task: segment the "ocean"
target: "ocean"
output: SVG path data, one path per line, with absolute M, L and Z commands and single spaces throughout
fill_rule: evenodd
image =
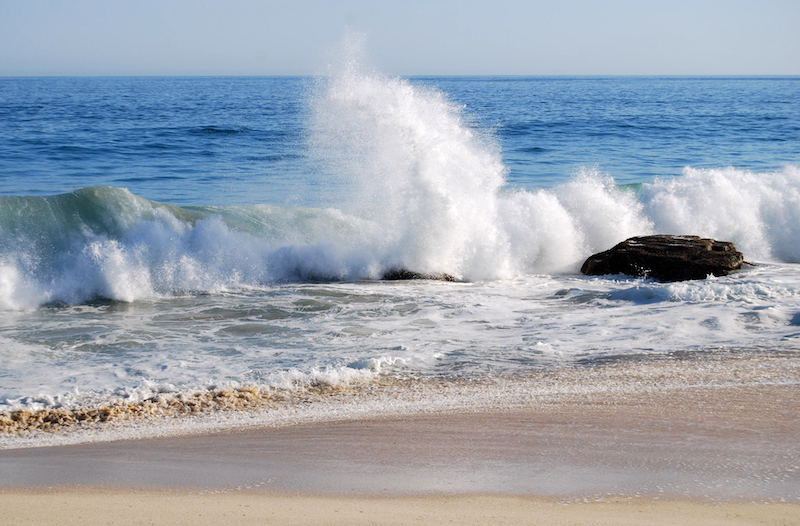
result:
M 183 430 L 200 414 L 209 429 L 242 424 L 231 415 L 289 415 L 301 407 L 377 415 L 395 410 L 384 392 L 415 397 L 414 410 L 438 407 L 463 385 L 536 387 L 540 374 L 558 372 L 570 381 L 541 389 L 614 389 L 614 381 L 593 385 L 598 368 L 651 373 L 678 359 L 703 372 L 690 382 L 715 385 L 731 379 L 710 365 L 720 357 L 754 365 L 748 383 L 796 383 L 796 371 L 774 370 L 773 357 L 796 365 L 800 346 L 800 77 L 393 77 L 350 63 L 319 77 L 197 77 L 1 78 L 0 85 L 0 400 L 1 447 L 50 443 L 91 427 L 89 439 L 99 440 L 126 426 L 142 434 L 164 422 Z M 752 265 L 725 277 L 673 283 L 623 276 L 586 277 L 578 272 L 584 259 L 631 236 L 657 233 L 695 235 L 734 242 Z M 383 281 L 382 275 L 396 269 L 453 276 L 455 281 Z

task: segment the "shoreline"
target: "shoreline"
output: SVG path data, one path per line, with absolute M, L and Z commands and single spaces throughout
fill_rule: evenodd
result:
M 40 410 L 14 410 L 0 414 L 0 450 L 154 438 L 187 436 L 243 430 L 374 419 L 412 417 L 416 415 L 478 412 L 487 413 L 545 408 L 549 405 L 611 400 L 620 396 L 638 397 L 676 390 L 760 386 L 800 385 L 800 355 L 791 352 L 723 351 L 709 353 L 645 356 L 627 360 L 583 364 L 577 363 L 535 370 L 523 376 L 493 376 L 447 379 L 380 376 L 350 382 L 299 384 L 289 389 L 278 389 L 254 385 L 160 394 L 156 398 L 130 402 L 123 399 L 84 406 L 61 406 Z M 77 418 L 91 413 L 95 418 Z
M 765 355 L 618 365 L 544 374 L 535 378 L 488 386 L 457 382 L 373 392 L 384 409 L 396 405 L 396 411 L 371 412 L 361 395 L 332 404 L 321 399 L 306 405 L 320 410 L 357 401 L 356 410 L 319 416 L 311 410 L 283 423 L 277 420 L 188 433 L 184 426 L 176 434 L 122 435 L 125 440 L 101 440 L 37 447 L 17 447 L 0 450 L 0 502 L 7 524 L 268 524 L 405 524 L 416 521 L 491 524 L 716 524 L 723 525 L 800 523 L 800 391 L 796 358 Z M 425 398 L 436 393 L 436 404 Z
M 290 426 L 242 428 L 213 433 L 0 450 L 0 489 L 97 486 L 109 488 L 168 488 L 223 491 L 239 489 L 336 495 L 396 495 L 485 494 L 533 495 L 544 498 L 603 498 L 607 497 L 698 498 L 711 502 L 748 499 L 763 502 L 800 502 L 800 423 L 800 390 L 797 385 L 741 385 L 717 387 L 692 387 L 637 392 L 609 392 L 587 398 L 568 396 L 524 408 L 489 411 L 456 411 L 304 423 Z

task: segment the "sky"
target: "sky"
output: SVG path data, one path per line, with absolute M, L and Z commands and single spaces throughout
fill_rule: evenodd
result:
M 322 73 L 331 51 L 346 31 L 364 33 L 370 60 L 384 73 L 396 75 L 800 75 L 800 0 L 427 0 L 280 0 L 0 0 L 0 76 L 77 75 L 305 75 Z

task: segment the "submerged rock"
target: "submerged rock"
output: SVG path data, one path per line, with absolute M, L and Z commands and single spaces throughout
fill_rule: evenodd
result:
M 631 238 L 606 251 L 592 255 L 586 260 L 581 269 L 582 273 L 588 275 L 623 274 L 639 277 L 647 277 L 662 281 L 678 281 L 698 279 L 704 279 L 710 275 L 723 276 L 742 267 L 744 262 L 742 253 L 737 251 L 734 243 L 692 236 L 652 235 Z
M 435 274 L 429 273 L 421 273 L 402 268 L 398 268 L 389 270 L 382 275 L 381 280 L 433 280 L 453 282 L 457 281 L 454 276 L 444 273 Z

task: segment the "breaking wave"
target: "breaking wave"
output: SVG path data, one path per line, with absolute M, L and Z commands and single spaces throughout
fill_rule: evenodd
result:
M 461 107 L 439 91 L 368 71 L 351 61 L 319 82 L 310 102 L 313 116 L 308 127 L 308 145 L 321 179 L 339 188 L 335 207 L 320 209 L 258 205 L 239 207 L 180 207 L 146 200 L 122 188 L 92 187 L 50 197 L 0 197 L 0 310 L 26 309 L 49 303 L 80 303 L 100 298 L 125 301 L 166 296 L 268 286 L 279 282 L 377 279 L 390 270 L 401 268 L 423 273 L 445 273 L 464 280 L 494 280 L 529 274 L 573 274 L 589 254 L 604 250 L 630 236 L 654 233 L 689 234 L 734 241 L 749 261 L 800 262 L 800 169 L 790 165 L 777 172 L 757 173 L 734 168 L 686 169 L 681 177 L 654 181 L 636 188 L 616 186 L 612 178 L 596 169 L 582 169 L 563 185 L 535 191 L 508 191 L 498 144 L 489 131 L 475 130 Z

